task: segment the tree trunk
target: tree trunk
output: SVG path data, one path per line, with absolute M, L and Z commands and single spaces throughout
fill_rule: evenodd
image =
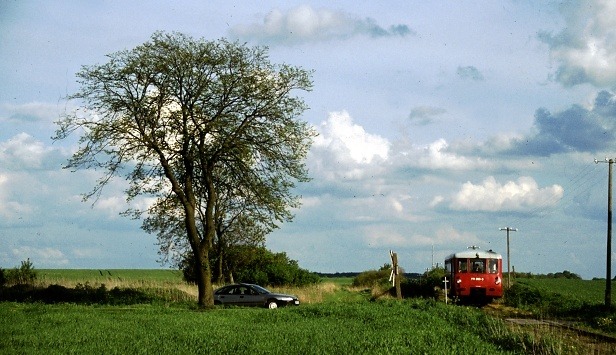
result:
M 197 260 L 198 280 L 198 303 L 199 307 L 204 308 L 212 308 L 214 304 L 213 293 L 213 289 L 211 275 L 211 270 L 209 265 L 209 261 L 208 252 L 199 253 Z
M 218 255 L 217 270 L 217 281 L 219 284 L 223 284 L 225 280 L 224 276 L 223 263 L 223 256 L 221 252 L 220 251 Z

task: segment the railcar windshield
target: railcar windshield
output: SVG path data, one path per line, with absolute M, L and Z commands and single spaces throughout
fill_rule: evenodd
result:
M 489 259 L 488 261 L 489 269 L 489 273 L 494 274 L 498 273 L 498 260 L 496 259 Z
M 458 262 L 458 272 L 462 273 L 466 273 L 468 271 L 467 260 L 468 259 L 459 259 Z
M 485 269 L 485 259 L 474 259 L 472 262 L 472 272 L 477 273 L 484 273 Z

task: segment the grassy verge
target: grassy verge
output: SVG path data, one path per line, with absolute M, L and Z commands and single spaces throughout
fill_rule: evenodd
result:
M 531 348 L 551 349 L 552 345 L 533 341 L 529 342 L 522 337 L 508 332 L 499 322 L 477 310 L 450 306 L 428 301 L 412 301 L 400 302 L 389 300 L 374 302 L 332 302 L 273 310 L 243 308 L 225 308 L 212 311 L 198 311 L 186 307 L 151 305 L 111 306 L 55 305 L 0 302 L 0 352 L 4 354 L 19 353 L 132 353 L 136 354 L 157 353 L 232 353 L 241 352 L 281 354 L 298 353 L 315 354 L 366 353 L 374 354 L 419 353 L 457 354 L 462 353 L 489 354 L 524 352 Z

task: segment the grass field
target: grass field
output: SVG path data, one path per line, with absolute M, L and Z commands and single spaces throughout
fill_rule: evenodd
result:
M 186 354 L 201 353 L 224 354 L 238 353 L 271 354 L 331 354 L 350 353 L 373 354 L 456 354 L 463 353 L 486 354 L 514 353 L 559 354 L 585 354 L 587 349 L 556 335 L 516 329 L 476 308 L 453 306 L 431 300 L 413 299 L 398 301 L 385 297 L 373 302 L 370 291 L 350 288 L 351 279 L 329 279 L 316 286 L 275 290 L 299 294 L 303 305 L 273 310 L 253 308 L 221 308 L 205 311 L 196 308 L 196 286 L 183 283 L 180 273 L 170 270 L 37 270 L 39 286 L 55 285 L 107 292 L 114 287 L 132 290 L 148 297 L 128 298 L 129 302 L 113 305 L 107 304 L 20 302 L 0 302 L 0 354 L 58 354 L 75 353 Z M 185 298 L 174 296 L 183 293 Z
M 61 283 L 59 284 L 76 283 L 89 283 L 94 284 L 110 282 L 117 283 L 154 283 L 158 284 L 163 283 L 183 283 L 182 276 L 182 272 L 178 270 L 162 269 L 158 270 L 146 269 L 148 270 L 140 269 L 37 269 L 37 280 L 41 283 L 46 284 Z
M 539 290 L 556 293 L 591 304 L 600 304 L 604 303 L 604 300 L 606 284 L 605 280 L 588 280 L 566 279 L 520 279 L 517 281 L 530 286 Z M 613 286 L 612 291 L 612 299 L 616 302 L 616 290 Z

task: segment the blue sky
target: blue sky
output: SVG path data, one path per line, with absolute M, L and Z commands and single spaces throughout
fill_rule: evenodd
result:
M 60 115 L 77 104 L 63 99 L 78 89 L 75 74 L 81 66 L 105 62 L 105 54 L 134 47 L 148 40 L 154 31 L 176 31 L 213 40 L 223 37 L 269 47 L 270 60 L 314 70 L 314 91 L 302 94 L 310 108 L 302 117 L 319 131 L 307 160 L 312 181 L 298 187 L 303 204 L 292 223 L 284 224 L 268 237 L 267 246 L 274 251 L 284 251 L 306 269 L 323 272 L 359 271 L 377 268 L 389 261 L 389 249 L 398 253 L 401 265 L 409 272 L 421 272 L 450 253 L 474 245 L 506 253 L 506 234 L 498 229 L 509 226 L 519 228 L 511 234 L 511 264 L 519 271 L 542 273 L 570 270 L 586 278 L 605 277 L 607 194 L 607 164 L 595 164 L 593 160 L 616 156 L 616 4 L 609 1 L 396 1 L 386 2 L 274 1 L 256 2 L 212 1 L 103 1 L 2 1 L 0 9 L 0 267 L 13 267 L 29 257 L 37 268 L 159 268 L 156 238 L 141 231 L 140 223 L 117 215 L 127 208 L 121 179 L 110 184 L 96 203 L 81 201 L 81 194 L 90 191 L 99 175 L 94 171 L 71 172 L 61 168 L 76 147 L 76 137 L 62 142 L 51 141 Z

